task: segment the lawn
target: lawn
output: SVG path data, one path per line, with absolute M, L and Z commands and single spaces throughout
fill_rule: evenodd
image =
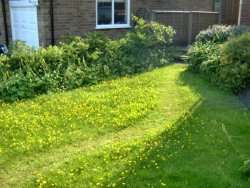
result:
M 222 91 L 203 80 L 199 76 L 186 71 L 186 65 L 168 65 L 170 66 L 132 77 L 127 77 L 111 81 L 106 81 L 98 85 L 61 93 L 44 95 L 33 99 L 11 103 L 1 103 L 0 112 L 0 187 L 101 187 L 136 187 L 201 188 L 250 188 L 250 180 L 240 174 L 240 168 L 245 160 L 250 159 L 250 112 L 239 101 L 237 97 L 226 91 Z

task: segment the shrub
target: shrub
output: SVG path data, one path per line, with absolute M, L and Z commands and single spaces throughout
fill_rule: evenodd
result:
M 172 44 L 175 33 L 174 29 L 171 27 L 167 27 L 155 22 L 151 22 L 147 23 L 143 20 L 135 17 L 135 26 L 131 32 L 128 32 L 126 36 L 122 39 L 118 41 L 118 44 L 113 44 L 113 48 L 115 47 L 119 49 L 116 53 L 118 54 L 118 59 L 121 65 L 117 71 L 119 75 L 138 73 L 161 65 L 160 58 L 156 55 L 163 55 L 165 59 L 170 56 L 165 49 L 169 47 Z
M 47 48 L 41 48 L 37 50 L 31 48 L 20 42 L 13 43 L 11 47 L 11 54 L 8 56 L 0 56 L 0 99 L 10 101 L 33 97 L 38 94 L 46 93 L 50 91 L 65 90 L 71 89 L 87 85 L 96 83 L 103 80 L 119 76 L 138 73 L 149 70 L 155 67 L 160 66 L 168 62 L 169 54 L 169 47 L 172 43 L 175 32 L 172 27 L 167 27 L 154 22 L 147 23 L 141 19 L 135 18 L 136 26 L 121 39 L 116 40 L 112 40 L 99 33 L 91 33 L 83 37 L 72 37 L 68 38 L 57 46 L 51 46 Z
M 8 64 L 9 60 L 9 57 L 5 55 L 0 55 L 0 80 L 1 82 L 4 78 L 5 80 L 5 76 L 8 75 L 9 67 L 10 65 Z
M 250 86 L 250 32 L 249 34 L 245 34 L 237 38 L 231 40 L 226 43 L 222 46 L 221 57 L 221 61 L 222 69 L 221 67 L 220 77 L 223 81 L 226 87 L 232 89 L 237 92 L 238 91 L 247 87 Z
M 217 84 L 218 84 L 218 73 L 220 69 L 220 56 L 221 54 L 220 50 L 220 46 L 216 45 L 212 45 L 209 47 L 210 51 L 207 55 L 207 60 L 202 62 L 200 66 L 200 72 L 204 74 L 209 80 Z
M 241 170 L 242 175 L 248 178 L 250 178 L 250 159 L 248 160 L 246 160 L 240 170 Z
M 189 65 L 190 65 L 189 68 L 194 72 L 200 72 L 201 70 L 201 66 L 203 63 L 204 67 L 211 59 L 212 56 L 213 58 L 215 53 L 217 56 L 218 47 L 219 46 L 211 42 L 204 43 L 198 42 L 197 42 L 188 50 L 186 60 Z
M 27 53 L 35 49 L 33 49 L 33 48 L 27 45 L 22 41 L 18 41 L 18 40 L 14 42 L 12 42 L 9 46 L 9 51 L 12 55 L 13 54 L 21 52 L 27 52 Z
M 147 47 L 164 46 L 172 44 L 175 33 L 174 29 L 171 27 L 167 27 L 156 22 L 146 22 L 142 19 L 138 18 L 134 18 L 135 23 L 136 23 L 134 28 L 133 31 L 128 33 L 127 35 L 127 39 L 131 42 L 136 42 L 143 45 L 143 46 Z
M 107 36 L 102 33 L 96 32 L 91 32 L 86 35 L 84 39 L 85 41 L 89 46 L 89 52 L 92 53 L 96 53 L 96 51 L 101 51 L 106 49 L 108 45 L 111 40 L 111 39 L 107 37 Z
M 200 32 L 196 37 L 196 41 L 203 43 L 209 42 L 221 43 L 227 40 L 230 33 L 231 26 L 217 25 L 215 25 L 208 28 L 209 29 Z
M 225 42 L 230 39 L 230 38 L 239 36 L 245 33 L 250 32 L 250 27 L 244 26 L 232 26 L 218 25 L 214 25 L 205 30 L 200 32 L 196 37 L 196 41 L 199 42 L 204 43 L 208 42 L 221 43 Z
M 190 65 L 189 69 L 195 72 L 199 72 L 206 76 L 210 81 L 212 81 L 223 88 L 229 89 L 236 93 L 250 86 L 250 32 L 237 37 L 232 38 L 228 41 L 223 44 L 217 44 L 210 41 L 206 43 L 196 42 L 189 50 L 187 54 L 187 61 Z

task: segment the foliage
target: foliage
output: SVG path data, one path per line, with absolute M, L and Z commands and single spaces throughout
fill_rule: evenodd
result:
M 197 42 L 188 50 L 187 55 L 185 60 L 189 63 L 190 67 L 189 67 L 192 71 L 196 72 L 200 72 L 201 70 L 201 66 L 203 66 L 203 71 L 206 72 L 205 67 L 208 62 L 210 62 L 214 55 L 217 54 L 218 50 L 218 45 L 215 44 L 211 42 L 204 43 L 198 42 Z
M 244 27 L 217 26 L 213 28 L 214 33 L 211 34 L 202 32 L 198 37 L 198 42 L 195 42 L 192 46 L 188 51 L 187 55 L 186 60 L 189 64 L 189 69 L 194 72 L 198 72 L 203 74 L 207 79 L 213 82 L 223 88 L 229 89 L 236 93 L 250 86 L 250 34 L 248 33 L 242 34 L 248 29 Z M 223 31 L 229 28 L 230 28 L 229 33 Z M 229 39 L 229 35 L 234 37 L 230 38 Z M 209 34 L 206 37 L 205 34 Z M 240 35 L 237 37 L 235 36 Z M 224 41 L 229 40 L 226 42 Z
M 250 27 L 244 26 L 232 26 L 218 25 L 214 25 L 205 30 L 200 32 L 196 37 L 196 41 L 199 42 L 206 43 L 208 42 L 221 43 L 225 42 L 231 38 L 239 36 L 245 33 L 250 32 Z
M 246 160 L 240 170 L 241 170 L 243 176 L 245 176 L 249 178 L 250 178 L 250 159 L 248 160 Z
M 9 48 L 9 52 L 13 54 L 16 53 L 22 52 L 23 54 L 24 52 L 28 53 L 33 50 L 34 50 L 33 48 L 27 45 L 22 41 L 17 40 L 17 41 L 10 43 Z
M 242 35 L 242 36 L 231 40 L 226 43 L 222 46 L 221 55 L 221 61 L 222 67 L 220 73 L 220 79 L 224 81 L 225 86 L 236 91 L 238 91 L 245 88 L 250 86 L 250 33 L 248 34 Z
M 123 39 L 112 40 L 99 33 L 90 33 L 83 38 L 79 37 L 71 37 L 67 39 L 62 43 L 57 46 L 51 46 L 47 48 L 41 48 L 37 50 L 31 48 L 20 42 L 14 43 L 11 48 L 11 55 L 0 57 L 0 100 L 13 101 L 33 97 L 39 94 L 60 90 L 67 90 L 77 88 L 82 86 L 95 84 L 98 82 L 114 77 L 138 73 L 152 69 L 152 68 L 161 66 L 169 62 L 170 55 L 169 50 L 175 33 L 173 29 L 153 22 L 147 23 L 141 19 L 135 18 L 136 25 Z
M 154 22 L 147 23 L 141 19 L 135 18 L 136 25 L 131 32 L 128 32 L 126 36 L 118 41 L 112 42 L 109 48 L 109 52 L 110 57 L 106 59 L 112 59 L 114 69 L 112 70 L 115 75 L 122 75 L 138 73 L 157 67 L 161 66 L 167 63 L 170 56 L 170 45 L 172 44 L 175 33 L 172 27 L 167 27 Z M 164 59 L 167 61 L 162 61 Z

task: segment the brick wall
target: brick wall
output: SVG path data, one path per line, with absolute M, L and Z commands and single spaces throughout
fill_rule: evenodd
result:
M 213 9 L 213 0 L 136 0 L 134 4 L 138 7 L 146 7 L 150 9 L 170 10 L 186 10 L 191 11 L 189 10 L 198 11 L 212 11 Z
M 250 0 L 243 0 L 242 3 L 242 9 L 240 21 L 240 24 L 245 25 L 250 25 Z
M 56 41 L 60 41 L 64 37 L 68 35 L 78 35 L 82 36 L 88 32 L 95 31 L 96 23 L 96 0 L 55 0 L 54 5 L 55 9 L 54 11 L 55 33 L 55 37 Z M 196 0 L 135 0 L 131 0 L 132 10 L 133 14 L 137 14 L 140 9 L 144 9 L 150 11 L 155 9 L 166 10 L 204 10 L 211 11 L 213 8 L 213 0 L 202 0 L 204 1 Z M 50 30 L 51 32 L 49 13 L 49 0 L 40 1 L 39 16 L 40 14 L 39 22 L 40 34 L 40 38 L 41 44 L 46 45 L 50 43 L 51 38 Z M 109 35 L 118 37 L 127 31 L 123 29 L 114 29 L 110 30 L 100 30 Z
M 45 46 L 50 44 L 51 42 L 51 31 L 50 14 L 50 1 L 48 0 L 40 0 L 38 8 L 38 19 L 39 37 L 39 41 L 41 46 Z
M 54 12 L 55 34 L 55 39 L 58 43 L 64 36 L 73 35 L 78 35 L 82 36 L 88 32 L 95 31 L 96 23 L 96 0 L 54 0 L 54 5 L 55 9 Z M 131 0 L 132 12 L 134 15 L 147 10 L 149 13 L 153 10 L 198 10 L 211 11 L 213 8 L 213 0 L 148 0 Z M 51 44 L 51 34 L 50 11 L 50 0 L 39 0 L 38 15 L 39 32 L 39 36 L 40 44 L 44 46 Z M 122 29 L 113 29 L 109 30 L 100 30 L 103 32 L 111 36 L 118 37 L 124 34 L 128 30 Z M 0 31 L 3 35 L 0 35 L 0 42 L 5 42 L 4 36 L 2 16 L 0 13 Z M 10 25 L 9 10 L 8 12 L 8 26 L 10 38 L 11 38 L 11 29 Z M 6 5 L 8 6 L 8 0 L 6 0 Z M 7 11 L 10 8 L 7 6 Z

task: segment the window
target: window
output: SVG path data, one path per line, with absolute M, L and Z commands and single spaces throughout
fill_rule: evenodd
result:
M 97 14 L 97 20 L 96 24 L 97 29 L 119 28 L 125 28 L 130 26 L 130 0 L 97 0 L 97 5 L 96 12 L 97 10 L 96 16 Z
M 112 24 L 112 0 L 98 0 L 98 24 L 96 25 L 105 25 Z

